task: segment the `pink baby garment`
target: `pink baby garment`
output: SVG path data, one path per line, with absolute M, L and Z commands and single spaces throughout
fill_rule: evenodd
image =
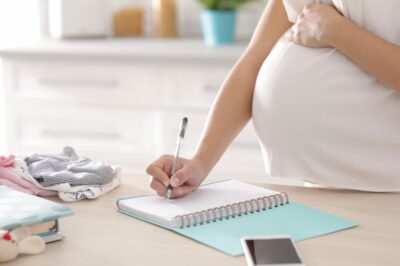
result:
M 3 156 L 0 156 L 0 184 L 5 185 L 19 191 L 30 194 L 42 196 L 53 196 L 58 194 L 53 191 L 45 190 L 38 187 L 31 182 L 23 178 L 24 173 L 23 169 L 19 169 L 14 167 L 15 156 L 11 155 L 7 157 Z
M 7 167 L 12 167 L 13 165 L 13 164 L 15 157 L 14 155 L 8 155 L 10 156 L 5 157 L 7 156 L 0 156 L 0 166 Z

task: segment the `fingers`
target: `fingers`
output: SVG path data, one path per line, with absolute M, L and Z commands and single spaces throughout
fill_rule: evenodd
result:
M 161 156 L 161 157 L 149 165 L 146 170 L 147 174 L 151 175 L 154 179 L 158 180 L 161 183 L 166 187 L 169 185 L 169 176 L 168 174 L 171 167 L 171 160 L 172 160 L 171 156 Z
M 302 30 L 300 25 L 296 24 L 294 24 L 287 32 L 285 35 L 286 40 L 297 43 L 304 44 L 305 42 L 303 38 Z
M 192 177 L 191 172 L 189 168 L 185 167 L 180 170 L 176 172 L 176 173 L 171 179 L 171 184 L 173 187 L 173 192 L 172 194 L 173 198 L 178 198 L 183 197 L 189 194 L 194 191 L 197 187 L 187 184 L 189 183 L 185 183 Z
M 163 168 L 162 168 L 164 172 L 165 173 L 169 176 L 172 166 L 173 158 L 171 155 L 170 155 L 164 155 L 160 157 L 160 158 L 163 163 Z
M 309 3 L 305 5 L 303 9 L 303 12 L 301 13 L 310 13 L 310 11 L 318 4 L 313 3 Z
M 285 35 L 286 40 L 291 41 L 293 41 L 293 35 L 294 33 L 292 28 L 290 28 Z
M 171 198 L 178 198 L 183 197 L 187 195 L 192 192 L 195 188 L 187 185 L 182 185 L 184 186 L 177 187 L 173 189 L 171 196 Z M 155 190 L 158 195 L 162 197 L 166 197 L 167 193 L 167 187 L 156 179 L 152 177 L 151 179 L 150 186 L 153 190 Z
M 150 186 L 159 196 L 166 197 L 167 193 L 167 188 L 170 184 L 174 187 L 170 198 L 179 198 L 185 196 L 190 193 L 196 189 L 196 187 L 185 183 L 191 178 L 193 170 L 188 166 L 184 166 L 183 160 L 180 160 L 177 167 L 178 169 L 170 180 L 169 173 L 172 166 L 173 156 L 167 155 L 163 155 L 152 163 L 147 167 L 146 171 L 151 177 Z
M 180 169 L 171 177 L 171 186 L 174 187 L 178 187 L 180 186 L 190 179 L 191 175 L 191 172 L 189 167 L 184 167 Z
M 178 198 L 183 197 L 189 194 L 195 190 L 195 188 L 191 186 L 186 185 L 182 185 L 184 186 L 177 187 L 173 189 L 172 194 L 171 193 L 172 198 Z
M 154 190 L 155 190 L 158 195 L 161 196 L 165 197 L 167 192 L 167 186 L 165 186 L 159 181 L 153 177 L 151 178 L 150 187 Z

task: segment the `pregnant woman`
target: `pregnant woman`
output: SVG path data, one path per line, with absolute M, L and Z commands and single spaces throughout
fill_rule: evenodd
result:
M 269 0 L 249 46 L 233 68 L 223 85 L 211 110 L 202 138 L 193 158 L 183 159 L 176 174 L 169 179 L 172 157 L 165 155 L 153 162 L 146 170 L 152 177 L 151 186 L 160 196 L 165 196 L 169 182 L 174 188 L 172 197 L 182 197 L 198 188 L 233 140 L 248 122 L 252 118 L 262 149 L 267 171 L 272 175 L 303 180 L 330 187 L 382 192 L 400 190 L 400 1 L 396 0 Z

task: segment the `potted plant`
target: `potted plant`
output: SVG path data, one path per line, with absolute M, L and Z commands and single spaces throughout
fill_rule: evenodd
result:
M 216 46 L 222 44 L 232 43 L 234 40 L 235 31 L 236 15 L 236 10 L 239 6 L 255 0 L 199 0 L 205 8 L 201 14 L 201 21 L 205 44 L 209 46 Z

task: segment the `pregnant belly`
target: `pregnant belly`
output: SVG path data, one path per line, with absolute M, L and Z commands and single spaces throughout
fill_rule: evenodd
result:
M 283 175 L 287 172 L 298 167 L 309 168 L 309 174 L 320 174 L 311 170 L 313 161 L 319 161 L 327 169 L 334 165 L 339 166 L 343 169 L 357 167 L 361 171 L 370 171 L 382 174 L 382 167 L 370 166 L 363 170 L 356 164 L 367 164 L 376 159 L 375 155 L 367 156 L 360 155 L 356 161 L 353 154 L 374 153 L 385 165 L 392 164 L 400 151 L 400 140 L 398 136 L 400 131 L 400 98 L 398 93 L 382 85 L 335 49 L 331 48 L 309 48 L 294 44 L 281 39 L 276 45 L 261 67 L 256 83 L 253 101 L 253 120 L 255 128 L 265 153 L 269 155 L 268 159 L 271 164 L 275 162 L 280 168 L 277 174 Z M 286 167 L 286 162 L 293 161 L 302 162 L 303 165 Z M 274 164 L 269 167 L 274 168 Z

